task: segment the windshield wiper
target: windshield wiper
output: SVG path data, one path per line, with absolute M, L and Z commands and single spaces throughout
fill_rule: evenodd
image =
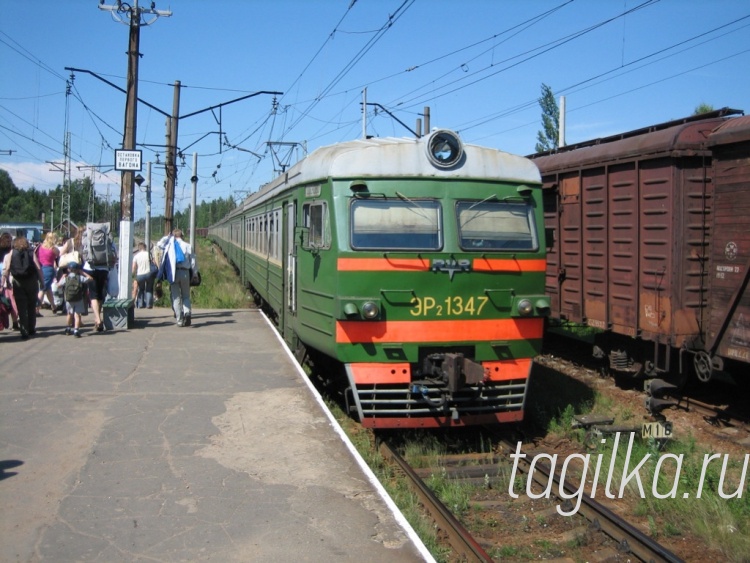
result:
M 428 220 L 432 224 L 433 222 L 432 217 L 427 213 L 426 209 L 421 206 L 416 202 L 398 191 L 395 191 L 396 195 L 401 199 L 406 201 L 412 205 L 418 210 L 420 211 L 419 215 L 421 215 L 424 219 Z
M 491 194 L 491 195 L 480 201 L 470 206 L 467 211 L 469 211 L 473 209 L 477 206 L 490 200 L 497 200 L 498 198 L 497 194 Z

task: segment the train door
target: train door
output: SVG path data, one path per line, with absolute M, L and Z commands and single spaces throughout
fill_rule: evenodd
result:
M 249 237 L 248 236 L 248 232 L 250 225 L 250 218 L 245 216 L 241 228 L 242 230 L 240 234 L 240 244 L 241 250 L 239 258 L 240 258 L 240 262 L 238 266 L 240 272 L 242 285 L 246 288 L 249 283 L 246 271 L 246 262 L 247 258 Z
M 285 304 L 282 308 L 284 317 L 288 317 L 284 323 L 284 335 L 286 340 L 290 342 L 292 328 L 291 327 L 291 317 L 296 316 L 296 262 L 297 252 L 295 240 L 296 214 L 296 206 L 294 201 L 289 201 L 284 208 L 284 217 L 283 224 L 285 229 L 284 233 L 283 252 L 285 259 L 284 280 L 285 298 Z

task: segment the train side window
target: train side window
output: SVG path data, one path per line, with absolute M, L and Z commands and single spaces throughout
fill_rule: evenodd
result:
M 439 250 L 442 246 L 441 211 L 439 202 L 431 200 L 365 200 L 355 199 L 351 205 L 351 246 L 355 249 L 409 250 Z
M 306 203 L 303 207 L 304 225 L 308 230 L 309 234 L 305 248 L 313 248 L 317 249 L 330 247 L 329 224 L 327 205 L 324 201 L 315 203 Z
M 463 201 L 457 203 L 456 208 L 460 247 L 465 250 L 512 251 L 535 251 L 539 250 L 539 244 L 533 210 L 530 204 L 495 201 L 485 201 L 479 202 Z

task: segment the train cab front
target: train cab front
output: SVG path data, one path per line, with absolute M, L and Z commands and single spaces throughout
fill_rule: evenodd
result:
M 546 263 L 541 186 L 538 170 L 527 160 L 494 150 L 462 144 L 456 133 L 439 129 L 411 146 L 408 161 L 414 168 L 404 175 L 358 177 L 347 184 L 348 194 L 342 188 L 337 207 L 344 227 L 338 231 L 342 250 L 337 258 L 332 355 L 347 367 L 349 409 L 367 428 L 447 427 L 522 421 L 532 358 L 540 352 L 545 315 L 549 314 L 549 299 L 544 295 Z

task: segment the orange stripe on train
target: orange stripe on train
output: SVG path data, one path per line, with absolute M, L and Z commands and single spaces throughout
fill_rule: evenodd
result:
M 407 363 L 350 363 L 349 368 L 352 372 L 355 384 L 359 385 L 366 384 L 409 384 L 411 381 L 411 366 Z
M 473 260 L 472 270 L 477 271 L 510 272 L 542 272 L 546 271 L 546 259 L 529 259 L 525 260 L 507 259 L 492 259 L 482 257 Z
M 428 271 L 430 268 L 430 260 L 419 258 L 358 258 L 350 258 L 342 257 L 338 258 L 337 265 L 339 271 L 384 271 L 391 270 L 412 271 L 417 270 Z
M 396 258 L 392 257 L 380 258 L 356 258 L 340 257 L 337 262 L 338 271 L 429 271 L 431 266 L 431 260 L 422 258 Z M 473 260 L 472 270 L 476 271 L 493 272 L 542 272 L 546 270 L 546 259 L 500 259 L 478 258 Z
M 432 342 L 468 342 L 502 340 L 541 339 L 543 331 L 543 319 L 529 319 L 450 320 L 380 321 L 336 321 L 336 343 L 342 343 Z
M 411 366 L 407 363 L 364 363 L 350 363 L 349 367 L 356 385 L 397 384 L 411 384 Z M 487 376 L 488 381 L 526 380 L 529 375 L 532 362 L 532 358 L 520 358 L 516 359 L 481 362 Z
M 494 361 L 481 362 L 487 373 L 489 381 L 505 381 L 519 379 L 527 379 L 530 373 L 532 361 L 532 358 L 517 358 L 517 359 Z

